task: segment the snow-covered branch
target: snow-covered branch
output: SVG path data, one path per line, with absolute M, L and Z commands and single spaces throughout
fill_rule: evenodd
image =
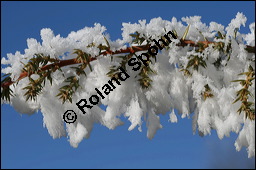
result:
M 181 118 L 192 117 L 194 133 L 198 132 L 202 136 L 210 134 L 212 130 L 216 130 L 219 138 L 228 137 L 233 132 L 239 134 L 234 146 L 239 150 L 246 146 L 249 158 L 255 156 L 255 36 L 255 22 L 249 25 L 250 33 L 244 34 L 239 32 L 241 26 L 245 26 L 246 18 L 242 13 L 238 13 L 226 28 L 219 23 L 211 22 L 207 25 L 201 22 L 201 16 L 183 17 L 179 22 L 174 16 L 171 21 L 154 18 L 148 23 L 144 20 L 139 20 L 137 24 L 123 23 L 122 38 L 112 42 L 109 35 L 105 33 L 106 28 L 96 23 L 94 27 L 86 27 L 77 31 L 73 31 L 65 38 L 55 35 L 51 29 L 47 28 L 41 30 L 42 43 L 32 38 L 27 40 L 28 47 L 24 53 L 7 54 L 7 58 L 2 57 L 2 73 L 7 74 L 1 83 L 1 102 L 10 104 L 20 113 L 32 114 L 39 109 L 44 117 L 44 124 L 51 136 L 55 138 L 68 135 L 70 143 L 73 147 L 77 147 L 81 140 L 90 136 L 94 123 L 99 123 L 112 130 L 123 123 L 120 118 L 122 116 L 127 117 L 131 124 L 128 130 L 133 130 L 136 126 L 141 132 L 143 120 L 147 123 L 147 137 L 152 139 L 159 128 L 163 128 L 158 114 L 170 113 L 170 123 L 176 123 L 180 119 L 175 115 L 180 114 Z M 86 115 L 74 104 L 83 99 L 88 99 L 93 95 L 97 95 L 96 89 L 102 89 L 110 79 L 119 78 L 120 68 L 130 76 L 113 89 L 109 88 L 99 103 L 90 109 L 85 108 Z M 63 114 L 68 110 L 72 110 L 78 115 L 75 123 L 64 125 Z M 167 43 L 165 34 L 171 31 L 177 37 Z M 152 54 L 148 54 L 148 59 L 141 63 L 142 54 L 150 49 Z M 105 105 L 107 110 L 102 110 L 100 105 Z M 149 49 L 155 44 L 158 48 Z

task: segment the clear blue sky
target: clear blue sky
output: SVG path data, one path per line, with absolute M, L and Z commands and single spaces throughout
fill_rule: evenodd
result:
M 2 168 L 255 168 L 255 158 L 248 159 L 245 148 L 237 153 L 233 144 L 236 138 L 236 134 L 231 133 L 231 137 L 218 140 L 215 130 L 211 136 L 201 137 L 197 134 L 193 136 L 191 119 L 179 119 L 177 124 L 167 123 L 168 115 L 161 116 L 161 122 L 164 127 L 158 131 L 153 140 L 147 139 L 145 123 L 142 128 L 143 132 L 141 134 L 136 128 L 131 132 L 127 130 L 130 124 L 127 120 L 123 126 L 114 130 L 110 130 L 100 125 L 95 125 L 90 138 L 82 141 L 77 149 L 72 148 L 66 138 L 62 138 L 53 140 L 48 133 L 46 128 L 43 127 L 42 116 L 40 112 L 31 116 L 25 115 L 21 115 L 8 105 L 2 105 L 1 110 L 1 162 Z M 249 31 L 248 27 L 250 23 L 255 22 L 255 2 L 153 2 L 148 2 L 1 2 L 1 57 L 6 56 L 7 53 L 15 53 L 17 50 L 24 54 L 24 49 L 27 48 L 26 38 L 35 38 L 40 41 L 40 30 L 43 28 L 50 28 L 54 31 L 55 35 L 59 34 L 65 38 L 69 33 L 83 28 L 87 26 L 91 27 L 96 22 L 106 26 L 108 32 L 113 40 L 121 37 L 122 22 L 138 22 L 139 19 L 146 19 L 148 23 L 152 18 L 161 16 L 164 19 L 169 20 L 174 16 L 179 20 L 184 16 L 190 16 L 197 15 L 202 16 L 202 21 L 208 24 L 212 21 L 220 23 L 226 26 L 238 12 L 243 12 L 247 18 L 247 27 L 240 30 L 245 33 Z

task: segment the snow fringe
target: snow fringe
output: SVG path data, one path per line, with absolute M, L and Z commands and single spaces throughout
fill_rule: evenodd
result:
M 239 151 L 243 146 L 247 148 L 248 157 L 255 157 L 255 121 L 246 119 L 243 113 L 237 114 L 241 102 L 232 104 L 236 97 L 236 93 L 242 86 L 238 83 L 234 83 L 230 81 L 239 79 L 238 74 L 246 71 L 250 64 L 255 71 L 255 53 L 249 53 L 244 50 L 245 45 L 255 46 L 255 22 L 249 25 L 251 33 L 245 34 L 239 33 L 240 26 L 245 25 L 247 18 L 239 12 L 226 28 L 222 25 L 212 21 L 209 26 L 201 22 L 201 16 L 184 17 L 179 22 L 174 16 L 171 21 L 154 18 L 147 25 L 146 20 L 140 20 L 136 24 L 123 23 L 122 38 L 111 42 L 109 35 L 105 34 L 106 28 L 97 23 L 91 28 L 86 27 L 76 32 L 72 31 L 66 38 L 54 34 L 50 28 L 41 29 L 41 43 L 32 38 L 27 40 L 28 47 L 23 55 L 18 51 L 14 54 L 7 54 L 7 59 L 3 57 L 1 63 L 8 66 L 1 69 L 3 73 L 12 73 L 11 80 L 17 80 L 23 67 L 22 63 L 27 63 L 35 53 L 42 53 L 58 59 L 70 59 L 75 57 L 72 50 L 80 49 L 94 57 L 99 53 L 99 49 L 94 47 L 86 48 L 89 44 L 107 44 L 103 36 L 107 38 L 112 51 L 126 48 L 126 44 L 135 45 L 130 34 L 137 32 L 149 38 L 158 39 L 169 30 L 176 30 L 177 36 L 182 37 L 188 25 L 191 25 L 186 38 L 196 42 L 205 40 L 220 41 L 215 38 L 217 32 L 227 36 L 222 40 L 227 47 L 231 41 L 232 52 L 229 60 L 222 60 L 220 69 L 216 68 L 213 64 L 222 54 L 210 45 L 200 54 L 202 58 L 207 58 L 206 62 L 207 68 L 200 67 L 197 71 L 193 71 L 190 76 L 184 76 L 178 67 L 188 65 L 188 57 L 192 55 L 200 55 L 195 51 L 195 47 L 178 47 L 179 40 L 169 43 L 169 48 L 164 48 L 156 57 L 158 61 L 150 66 L 157 73 L 150 76 L 152 80 L 151 88 L 147 89 L 141 88 L 135 73 L 130 67 L 125 67 L 130 77 L 103 99 L 100 103 L 107 106 L 106 111 L 97 106 L 87 110 L 85 115 L 78 109 L 75 103 L 81 99 L 88 98 L 95 93 L 94 89 L 102 87 L 109 79 L 106 75 L 110 67 L 118 64 L 119 60 L 114 57 L 112 62 L 109 56 L 101 56 L 91 63 L 92 71 L 85 69 L 87 76 L 80 77 L 80 86 L 73 96 L 73 103 L 68 102 L 64 104 L 56 98 L 59 89 L 64 83 L 65 77 L 76 75 L 75 71 L 66 66 L 62 68 L 64 75 L 58 70 L 52 73 L 52 85 L 47 81 L 41 94 L 39 94 L 36 101 L 25 100 L 23 88 L 29 83 L 28 77 L 20 80 L 18 84 L 10 87 L 15 95 L 10 97 L 10 103 L 1 99 L 1 103 L 8 103 L 14 107 L 18 113 L 32 114 L 41 109 L 45 126 L 52 138 L 59 138 L 67 135 L 72 146 L 77 147 L 81 140 L 90 136 L 94 123 L 99 123 L 110 129 L 114 129 L 124 123 L 119 119 L 123 114 L 131 123 L 129 130 L 133 130 L 136 126 L 141 131 L 142 122 L 144 118 L 147 126 L 147 138 L 152 139 L 159 128 L 162 128 L 158 114 L 165 114 L 170 111 L 170 123 L 179 122 L 174 112 L 174 108 L 180 113 L 182 118 L 189 117 L 193 113 L 193 127 L 194 133 L 198 130 L 199 134 L 206 135 L 211 134 L 211 130 L 215 129 L 220 139 L 234 131 L 239 136 L 235 142 L 235 147 Z M 74 110 L 78 115 L 77 121 L 73 124 L 66 124 L 66 131 L 62 117 L 66 110 Z M 206 89 L 207 85 L 211 88 L 213 97 L 204 100 L 201 95 Z M 255 101 L 255 79 L 249 89 L 253 96 L 248 99 Z M 233 35 L 237 31 L 235 39 Z

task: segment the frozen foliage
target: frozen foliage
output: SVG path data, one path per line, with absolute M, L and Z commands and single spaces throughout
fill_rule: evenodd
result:
M 175 29 L 180 40 L 188 25 L 191 25 L 186 38 L 193 41 L 204 41 L 204 37 L 211 41 L 222 41 L 227 45 L 231 41 L 232 52 L 229 60 L 222 60 L 219 70 L 213 64 L 222 54 L 211 45 L 202 53 L 197 53 L 194 47 L 178 47 L 179 40 L 174 40 L 169 44 L 169 48 L 165 48 L 156 55 L 157 62 L 150 64 L 151 68 L 158 74 L 149 75 L 153 81 L 150 89 L 142 89 L 137 78 L 138 71 L 133 71 L 131 66 L 125 66 L 130 77 L 103 99 L 91 109 L 85 109 L 86 115 L 81 112 L 75 103 L 82 99 L 88 99 L 91 95 L 96 94 L 95 88 L 100 89 L 110 78 L 105 75 L 111 66 L 119 64 L 120 59 L 114 57 L 112 62 L 109 55 L 99 56 L 97 60 L 91 62 L 92 71 L 85 69 L 87 76 L 79 76 L 68 66 L 62 68 L 64 75 L 58 70 L 52 73 L 53 81 L 51 86 L 48 80 L 42 93 L 38 96 L 36 101 L 26 100 L 22 89 L 30 82 L 27 77 L 19 81 L 18 86 L 10 86 L 16 96 L 11 97 L 10 104 L 20 113 L 32 114 L 40 110 L 43 115 L 44 126 L 48 129 L 49 134 L 55 139 L 67 135 L 72 146 L 77 147 L 81 140 L 90 136 L 94 123 L 99 123 L 110 129 L 114 129 L 123 123 L 120 118 L 123 114 L 131 123 L 128 130 L 132 130 L 137 127 L 141 131 L 141 126 L 144 121 L 147 126 L 147 137 L 152 139 L 157 131 L 162 126 L 158 114 L 170 113 L 170 122 L 174 123 L 179 121 L 174 110 L 175 108 L 182 118 L 193 116 L 193 131 L 198 130 L 201 135 L 211 134 L 211 130 L 215 129 L 220 139 L 225 136 L 229 136 L 231 131 L 237 133 L 238 137 L 235 143 L 235 147 L 239 151 L 243 146 L 247 148 L 249 158 L 255 156 L 255 122 L 245 118 L 244 113 L 237 114 L 241 101 L 232 104 L 236 97 L 236 93 L 242 86 L 238 83 L 230 82 L 242 78 L 237 74 L 247 71 L 249 65 L 255 66 L 251 59 L 255 59 L 255 54 L 245 51 L 245 45 L 255 46 L 255 22 L 249 25 L 251 33 L 245 34 L 239 33 L 240 26 L 245 26 L 247 18 L 239 12 L 226 28 L 222 25 L 212 21 L 209 26 L 201 22 L 201 16 L 184 17 L 179 22 L 174 16 L 171 21 L 154 18 L 147 25 L 146 20 L 141 20 L 136 24 L 123 23 L 122 40 L 111 41 L 109 36 L 105 34 L 106 28 L 97 23 L 91 28 L 86 27 L 76 32 L 72 31 L 66 38 L 54 34 L 51 29 L 45 28 L 41 30 L 42 43 L 32 38 L 27 40 L 28 47 L 23 55 L 19 52 L 12 54 L 7 54 L 7 59 L 3 57 L 1 62 L 7 66 L 2 69 L 2 73 L 12 73 L 11 80 L 17 80 L 23 66 L 20 62 L 27 63 L 35 53 L 42 53 L 53 58 L 70 59 L 75 57 L 73 49 L 80 49 L 94 56 L 98 55 L 99 49 L 95 47 L 85 47 L 90 44 L 106 44 L 103 35 L 107 38 L 112 51 L 126 48 L 127 44 L 134 45 L 130 34 L 136 31 L 145 37 L 157 40 L 167 32 Z M 56 97 L 59 88 L 65 85 L 64 79 L 73 75 L 80 77 L 80 86 L 73 96 L 73 103 L 64 103 Z M 191 77 L 185 75 L 180 71 L 179 66 L 187 66 L 189 55 L 199 55 L 206 59 L 207 68 L 199 67 L 198 71 L 193 70 Z M 66 110 L 73 110 L 79 115 L 75 123 L 64 126 L 63 115 Z M 207 84 L 211 88 L 213 97 L 203 100 L 202 95 Z M 251 102 L 255 100 L 255 79 L 249 90 L 254 94 L 249 98 Z M 214 38 L 218 31 L 227 36 L 222 40 Z M 100 108 L 100 104 L 107 105 L 106 112 Z M 233 33 L 238 29 L 235 40 Z

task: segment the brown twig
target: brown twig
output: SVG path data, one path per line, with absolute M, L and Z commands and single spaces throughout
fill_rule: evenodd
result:
M 134 53 L 140 51 L 144 51 L 148 50 L 150 46 L 148 45 L 143 45 L 141 46 L 136 46 L 128 47 L 128 48 L 115 51 L 114 52 L 110 50 L 105 51 L 100 54 L 101 55 L 112 54 L 110 55 L 125 53 Z M 44 71 L 50 69 L 54 67 L 57 68 L 63 67 L 69 65 L 77 64 L 80 63 L 75 60 L 77 59 L 70 59 L 68 60 L 61 60 L 57 63 L 55 63 L 44 66 L 40 69 L 40 71 Z M 198 47 L 198 43 L 204 44 L 206 47 L 210 44 L 215 43 L 217 42 L 201 41 L 197 43 L 193 41 L 189 40 L 180 40 L 180 43 L 177 45 L 183 47 L 189 45 L 194 47 Z M 28 72 L 22 72 L 17 80 L 18 81 L 28 76 Z M 246 49 L 248 52 L 255 53 L 255 47 L 250 46 L 246 46 Z M 9 81 L 2 84 L 1 85 L 3 88 L 11 85 L 16 82 L 10 81 Z M 96 60 L 98 56 L 91 58 L 90 61 Z M 33 74 L 35 73 L 30 73 Z
M 122 49 L 114 52 L 109 50 L 107 51 L 102 52 L 99 56 L 101 55 L 112 54 L 110 55 L 125 53 L 134 53 L 140 51 L 146 51 L 149 47 L 149 45 L 144 45 L 142 46 L 137 46 L 129 47 L 125 49 Z M 55 68 L 60 68 L 69 65 L 77 64 L 81 62 L 79 62 L 74 58 L 75 59 L 61 60 L 57 63 L 50 64 L 42 67 L 39 72 L 41 72 L 47 70 L 48 70 L 54 67 Z M 29 75 L 28 72 L 22 72 L 19 77 L 16 81 L 18 81 L 28 76 Z M 11 85 L 16 82 L 10 81 L 6 82 L 5 81 L 2 85 L 1 83 L 1 87 L 3 87 L 3 88 Z M 90 62 L 96 60 L 98 56 L 97 56 L 90 59 Z M 30 75 L 34 74 L 35 73 L 30 73 Z

